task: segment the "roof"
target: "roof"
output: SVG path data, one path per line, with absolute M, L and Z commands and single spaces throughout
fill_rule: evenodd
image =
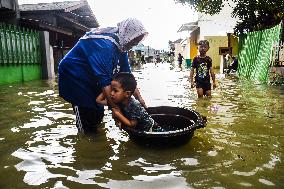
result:
M 76 7 L 81 6 L 79 7 L 86 5 L 86 2 L 84 1 L 65 1 L 61 2 L 46 3 L 32 4 L 26 4 L 20 5 L 20 10 L 23 11 L 32 11 L 37 10 L 35 11 L 50 10 L 70 10 L 73 8 L 71 7 Z
M 99 24 L 96 18 L 88 4 L 89 3 L 85 0 L 81 0 L 77 1 L 70 1 L 56 2 L 50 3 L 28 4 L 24 4 L 19 6 L 21 17 L 25 17 L 27 15 L 32 15 L 32 13 L 35 17 L 38 13 L 45 13 L 50 14 L 50 11 L 62 14 L 67 18 L 69 17 L 71 18 L 73 17 L 88 28 L 95 28 L 99 26 Z
M 72 35 L 72 30 L 65 28 L 58 27 L 54 25 L 50 24 L 46 22 L 35 19 L 32 19 L 20 18 L 21 22 L 24 23 L 30 23 L 34 25 L 35 26 L 45 29 L 52 31 L 53 31 L 65 34 L 66 35 Z
M 183 24 L 182 25 L 178 30 L 177 32 L 189 31 L 193 31 L 198 28 L 198 22 L 197 21 L 195 22 L 191 22 Z
M 171 43 L 181 43 L 179 42 L 183 41 L 183 39 L 179 39 L 173 42 Z

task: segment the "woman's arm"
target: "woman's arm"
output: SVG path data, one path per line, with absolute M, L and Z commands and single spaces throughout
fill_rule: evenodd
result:
M 144 108 L 148 108 L 147 107 L 144 100 L 143 99 L 138 88 L 136 88 L 133 94 L 133 95 L 135 98 L 136 99 L 137 99 Z
M 112 110 L 114 117 L 118 119 L 118 121 L 119 121 L 124 125 L 131 127 L 133 127 L 137 125 L 137 121 L 133 120 L 130 120 L 125 117 L 120 111 L 115 108 L 112 109 Z

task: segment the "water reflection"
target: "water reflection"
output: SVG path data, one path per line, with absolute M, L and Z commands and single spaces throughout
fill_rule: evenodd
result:
M 143 96 L 148 106 L 158 106 L 162 105 L 192 108 L 207 117 L 208 123 L 207 127 L 196 131 L 192 139 L 184 145 L 173 148 L 151 148 L 133 143 L 125 132 L 116 127 L 108 110 L 97 134 L 83 135 L 78 134 L 74 121 L 75 117 L 69 104 L 59 98 L 56 81 L 40 81 L 0 86 L 0 104 L 1 108 L 0 121 L 0 147 L 1 151 L 0 160 L 0 188 L 65 188 L 237 188 L 244 187 L 263 188 L 268 187 L 283 188 L 283 146 L 284 142 L 283 117 L 284 87 L 256 85 L 230 77 L 217 76 L 218 88 L 212 92 L 213 99 L 197 99 L 195 88 L 191 90 L 188 80 L 189 70 L 176 67 L 171 64 L 145 64 L 133 69 Z M 5 175 L 14 175 L 11 178 Z

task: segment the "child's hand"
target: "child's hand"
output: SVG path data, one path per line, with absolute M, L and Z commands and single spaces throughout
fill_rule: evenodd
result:
M 112 112 L 115 118 L 115 115 L 117 115 L 118 111 L 116 108 L 112 108 Z
M 213 83 L 213 88 L 214 90 L 217 86 L 216 83 Z
M 122 123 L 116 119 L 115 120 L 115 125 L 119 127 L 119 129 L 123 129 L 121 128 L 122 124 Z
M 112 117 L 114 118 L 118 117 L 119 113 L 120 115 L 120 110 L 117 108 L 112 108 Z
M 118 126 L 121 130 L 122 123 L 120 121 L 119 122 L 117 118 L 120 113 L 120 110 L 117 108 L 112 108 L 112 116 L 115 121 L 116 126 Z

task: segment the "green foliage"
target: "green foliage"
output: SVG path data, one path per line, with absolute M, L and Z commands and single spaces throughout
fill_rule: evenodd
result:
M 180 3 L 189 5 L 190 6 L 196 10 L 196 11 L 212 15 L 215 14 L 219 13 L 221 9 L 222 9 L 224 5 L 222 0 L 175 0 Z
M 232 17 L 236 17 L 240 20 L 237 24 L 235 28 L 235 34 L 245 33 L 251 31 L 255 31 L 269 28 L 274 26 L 280 23 L 284 18 L 284 0 L 275 0 L 271 1 L 265 0 L 233 0 L 234 4 L 232 15 Z M 197 11 L 203 13 L 212 15 L 217 14 L 221 11 L 225 4 L 225 3 L 229 3 L 228 0 L 175 0 L 176 2 L 188 5 L 195 9 Z

